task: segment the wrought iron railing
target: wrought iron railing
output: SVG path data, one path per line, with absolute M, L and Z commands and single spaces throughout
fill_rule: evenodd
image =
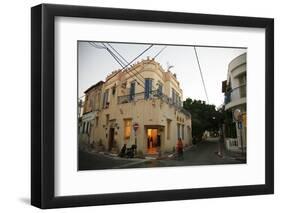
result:
M 246 84 L 244 84 L 231 90 L 225 93 L 225 104 L 227 104 L 232 101 L 238 100 L 238 99 L 246 97 Z
M 187 116 L 191 116 L 189 112 L 182 107 L 182 102 L 179 100 L 174 100 L 166 95 L 162 92 L 158 90 L 154 90 L 149 92 L 144 92 L 119 96 L 117 102 L 119 104 L 123 104 L 137 101 L 142 100 L 146 100 L 159 99 L 166 103 L 175 107 L 180 111 L 187 115 Z

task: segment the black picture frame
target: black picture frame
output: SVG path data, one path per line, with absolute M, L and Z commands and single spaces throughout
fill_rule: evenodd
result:
M 50 208 L 70 207 L 114 204 L 148 202 L 220 197 L 268 194 L 274 193 L 274 20 L 269 18 L 246 17 L 200 14 L 172 12 L 107 8 L 97 7 L 74 6 L 46 4 L 42 4 L 31 8 L 31 204 L 37 207 L 45 209 Z M 54 194 L 55 185 L 54 154 L 55 109 L 54 60 L 54 52 L 55 48 L 54 39 L 54 21 L 57 16 L 71 17 L 92 18 L 154 22 L 191 24 L 244 27 L 257 28 L 264 28 L 266 33 L 265 64 L 265 116 L 265 184 L 257 185 L 230 186 L 207 188 L 185 189 L 121 193 L 65 196 L 56 197 Z

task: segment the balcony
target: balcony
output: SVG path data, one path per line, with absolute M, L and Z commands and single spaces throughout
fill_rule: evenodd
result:
M 228 109 L 234 106 L 246 103 L 246 84 L 244 84 L 240 86 L 230 90 L 231 91 L 225 92 L 225 98 L 224 102 L 225 102 L 226 109 Z
M 148 93 L 144 92 L 132 94 L 121 96 L 118 97 L 117 102 L 119 104 L 124 104 L 134 102 L 141 100 L 147 100 L 160 99 L 164 102 L 175 107 L 180 111 L 186 115 L 190 117 L 191 116 L 189 112 L 183 108 L 182 107 L 182 102 L 178 100 L 174 100 L 161 92 L 157 90 L 153 90 Z

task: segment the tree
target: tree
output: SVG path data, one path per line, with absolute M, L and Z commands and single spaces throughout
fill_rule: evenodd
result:
M 221 110 L 216 109 L 216 106 L 207 104 L 206 103 L 205 101 L 197 100 L 193 100 L 189 98 L 187 98 L 183 103 L 183 107 L 191 113 L 192 119 L 192 133 L 194 141 L 195 142 L 201 141 L 204 132 L 207 131 L 218 132 L 224 116 Z

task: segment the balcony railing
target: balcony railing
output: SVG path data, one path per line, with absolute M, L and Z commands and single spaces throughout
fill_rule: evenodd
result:
M 149 93 L 144 92 L 132 94 L 121 96 L 118 97 L 118 104 L 123 104 L 137 101 L 141 100 L 145 100 L 160 99 L 164 102 L 170 105 L 172 105 L 182 112 L 188 116 L 191 116 L 189 112 L 183 108 L 182 107 L 182 102 L 178 100 L 174 100 L 161 92 L 157 90 L 155 90 L 148 92 Z
M 225 93 L 225 104 L 227 104 L 233 101 L 246 97 L 246 84 L 245 84 L 243 85 L 242 85 L 231 90 Z

